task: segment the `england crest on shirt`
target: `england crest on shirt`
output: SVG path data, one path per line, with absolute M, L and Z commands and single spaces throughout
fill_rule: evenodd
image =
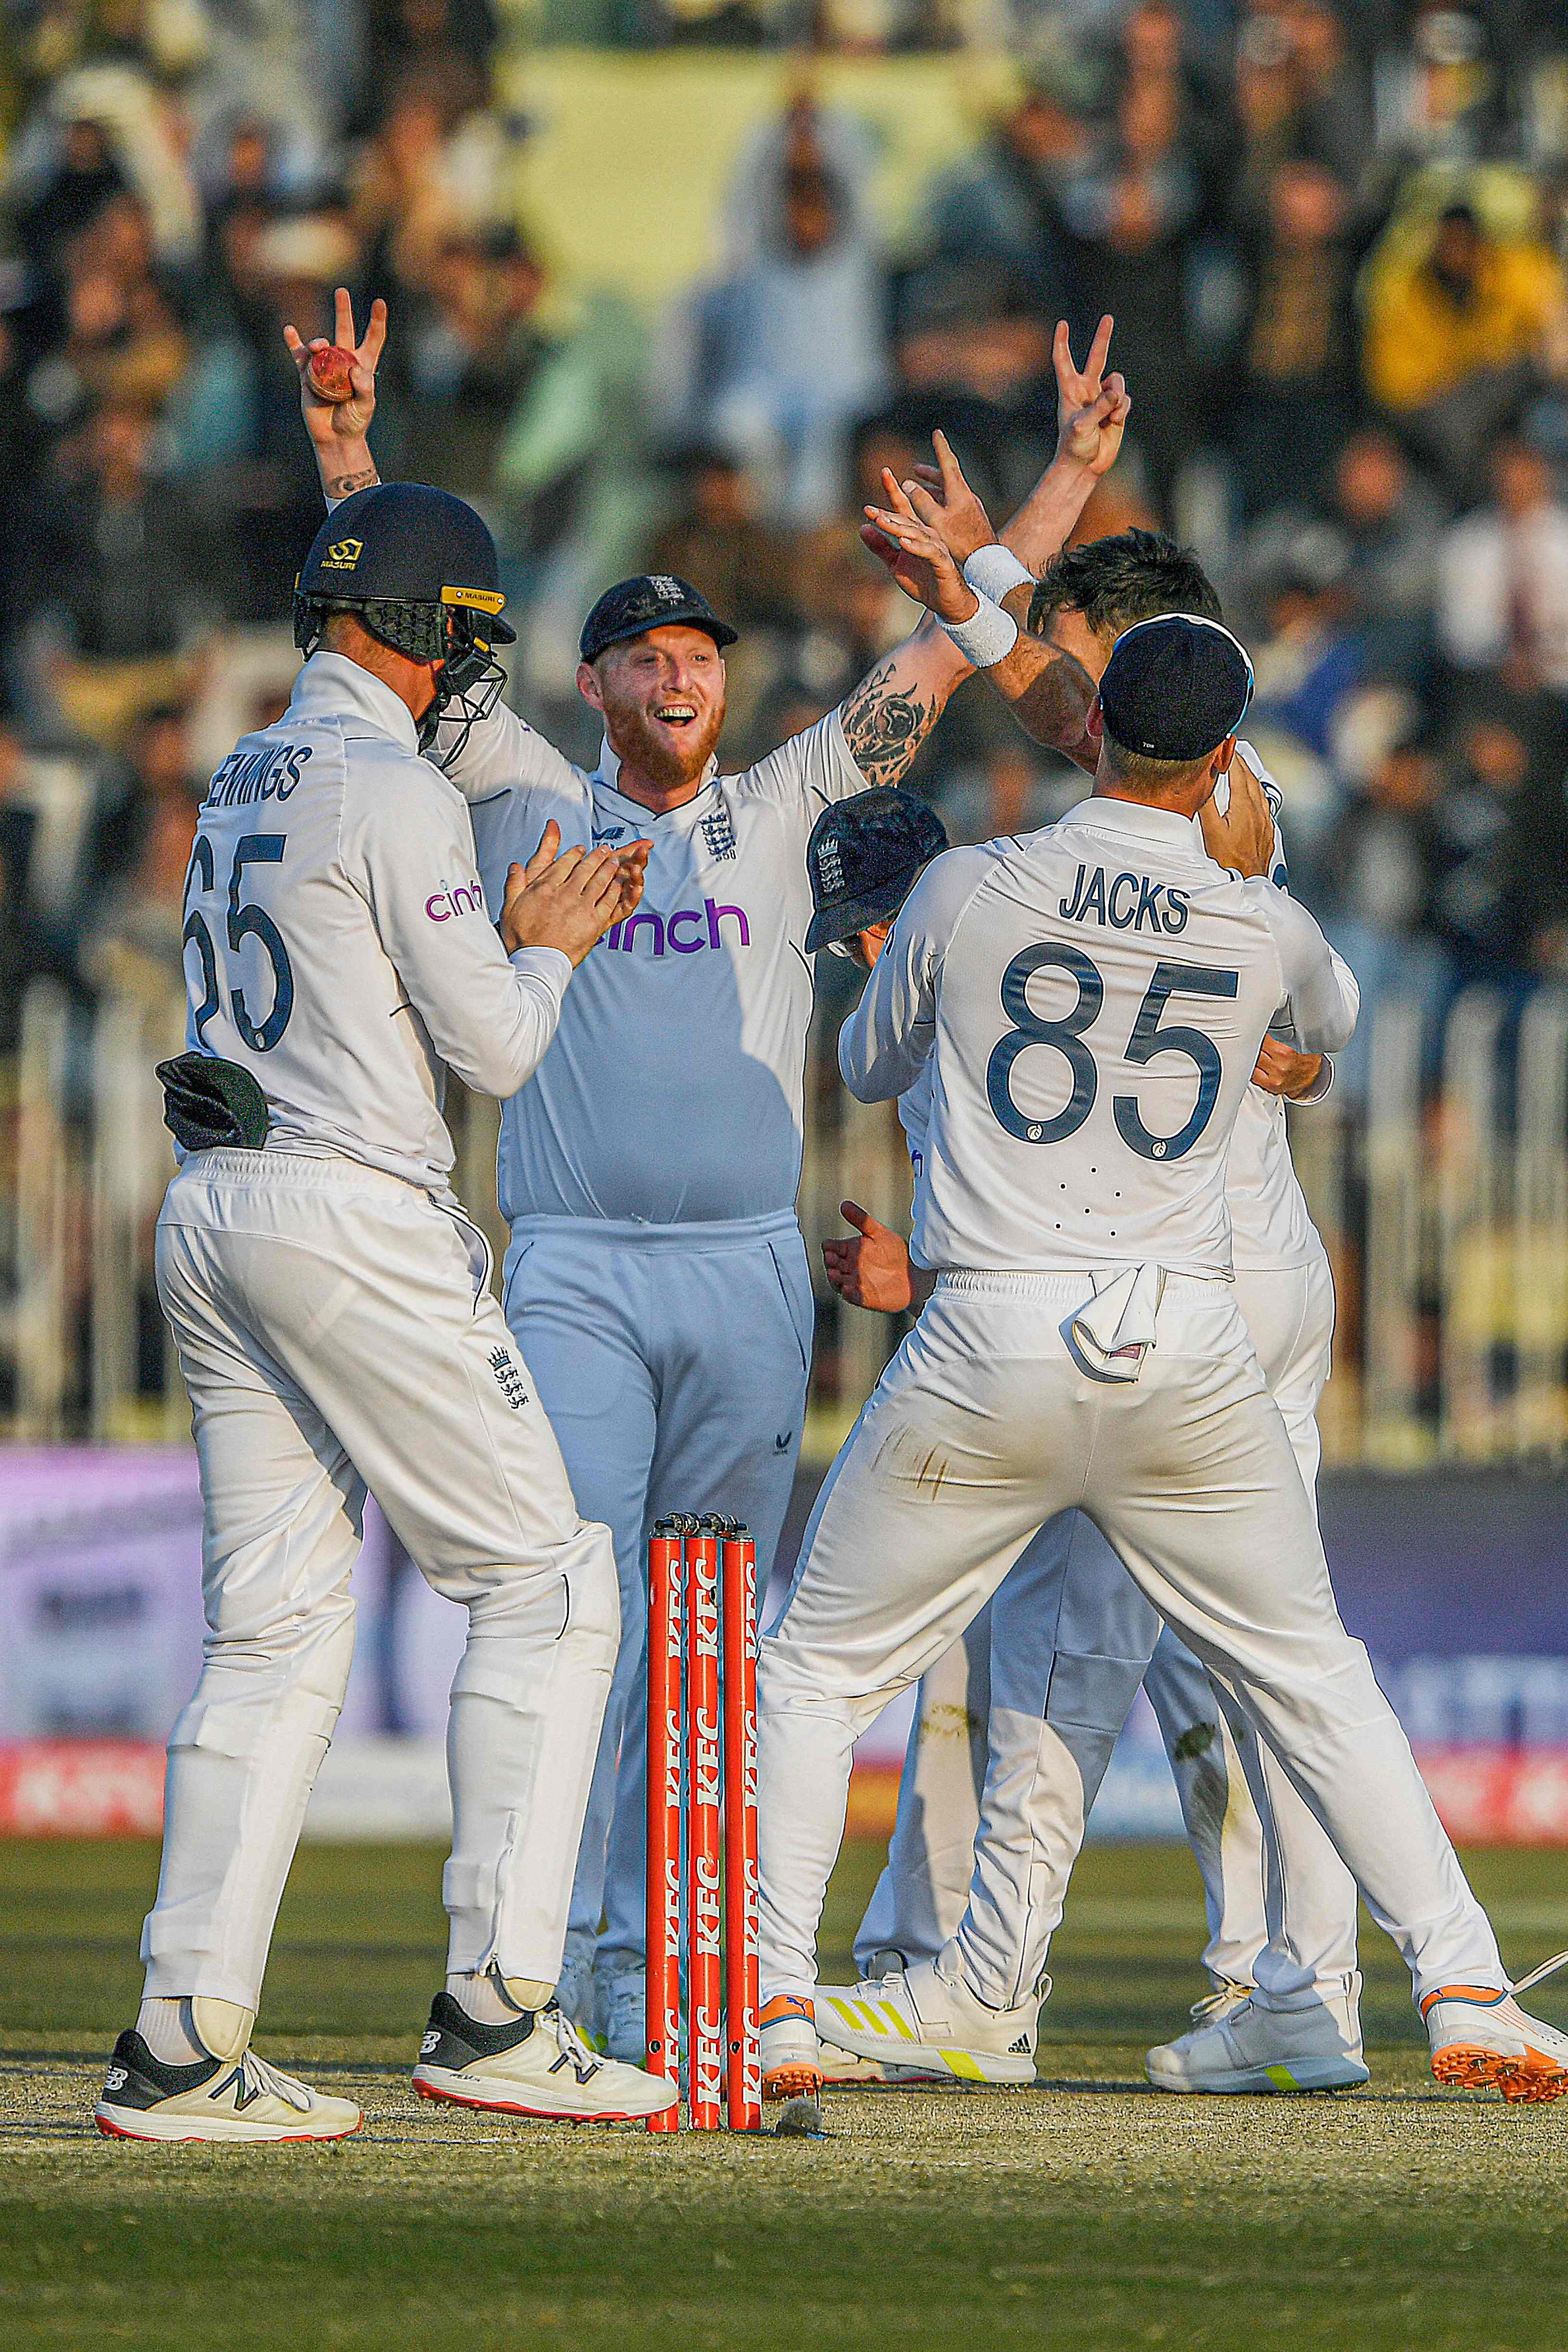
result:
M 713 811 L 700 822 L 700 829 L 707 854 L 716 861 L 733 860 L 737 854 L 737 845 L 732 818 L 727 803 L 721 796 Z

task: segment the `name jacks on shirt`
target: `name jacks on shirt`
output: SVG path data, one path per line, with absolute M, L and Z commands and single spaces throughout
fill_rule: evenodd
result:
M 1104 868 L 1080 864 L 1072 891 L 1060 902 L 1059 912 L 1062 919 L 1084 923 L 1092 920 L 1119 930 L 1149 931 L 1175 936 L 1186 929 L 1189 909 L 1189 894 L 1166 884 L 1124 871 L 1107 883 Z

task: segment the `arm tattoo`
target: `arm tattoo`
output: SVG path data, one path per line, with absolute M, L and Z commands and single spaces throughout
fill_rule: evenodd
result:
M 326 497 L 334 500 L 344 499 L 355 492 L 379 484 L 380 478 L 378 471 L 373 465 L 368 469 L 324 479 L 323 489 Z
M 869 785 L 892 785 L 899 782 L 940 713 L 942 700 L 934 694 L 925 698 L 892 688 L 899 668 L 896 654 L 874 667 L 841 705 L 841 719 L 851 753 Z

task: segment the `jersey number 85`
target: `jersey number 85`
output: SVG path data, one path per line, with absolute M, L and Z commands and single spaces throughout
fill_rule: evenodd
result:
M 1089 1118 L 1098 1091 L 1099 1071 L 1085 1035 L 1102 1009 L 1105 987 L 1101 971 L 1086 952 L 1070 944 L 1039 943 L 1022 951 L 1008 965 L 999 987 L 1003 1009 L 1015 1025 L 994 1047 L 987 1068 L 987 1093 L 992 1111 L 1007 1132 L 1028 1144 L 1055 1144 L 1074 1135 Z M 1178 1159 L 1191 1150 L 1209 1123 L 1224 1069 L 1219 1050 L 1213 1038 L 1191 1025 L 1160 1026 L 1163 1013 L 1174 994 L 1234 1000 L 1239 984 L 1236 971 L 1165 961 L 1156 963 L 1124 1050 L 1126 1060 L 1142 1065 L 1165 1053 L 1182 1053 L 1195 1064 L 1198 1073 L 1197 1099 L 1186 1122 L 1169 1137 L 1154 1137 L 1142 1121 L 1134 1096 L 1113 1097 L 1113 1115 L 1121 1139 L 1139 1157 L 1157 1160 Z M 1049 1045 L 1063 1055 L 1072 1074 L 1071 1095 L 1061 1111 L 1043 1120 L 1026 1118 L 1011 1093 L 1011 1068 L 1020 1054 L 1035 1045 Z M 1026 989 L 1034 973 L 1046 969 L 1062 970 L 1077 981 L 1077 1002 L 1064 1016 L 1047 1020 L 1030 1008 Z

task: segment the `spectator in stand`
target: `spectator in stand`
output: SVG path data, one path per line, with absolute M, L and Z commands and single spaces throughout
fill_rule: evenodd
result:
M 926 456 L 934 429 L 944 429 L 971 479 L 990 502 L 1009 509 L 1022 499 L 1054 452 L 1056 397 L 1050 362 L 1051 334 L 1023 294 L 1021 284 L 988 264 L 937 258 L 907 276 L 898 292 L 894 352 L 903 389 L 883 418 Z M 866 493 L 879 502 L 883 494 L 878 481 Z
M 1314 533 L 1333 567 L 1346 619 L 1363 635 L 1368 671 L 1385 677 L 1416 677 L 1429 654 L 1438 542 L 1447 510 L 1385 428 L 1367 425 L 1345 442 L 1313 497 L 1276 505 L 1258 521 L 1241 551 L 1238 584 L 1244 604 L 1255 604 L 1260 588 L 1277 576 L 1308 532 Z
M 1301 154 L 1299 72 L 1290 30 L 1279 14 L 1249 13 L 1239 27 L 1235 61 L 1235 100 L 1238 122 L 1238 141 L 1228 207 L 1232 222 L 1253 235 L 1268 213 L 1268 191 L 1278 170 Z
M 448 235 L 443 246 L 430 299 L 408 342 L 408 416 L 402 466 L 409 475 L 483 505 L 491 496 L 505 437 L 550 348 L 535 315 L 545 281 L 541 266 L 512 227 Z
M 1259 720 L 1280 728 L 1321 759 L 1331 753 L 1335 721 L 1342 704 L 1364 677 L 1364 651 L 1352 621 L 1345 551 L 1331 529 L 1309 523 L 1288 547 L 1277 574 L 1267 583 L 1262 610 L 1263 627 L 1253 642 L 1256 673 L 1254 708 Z
M 114 743 L 147 704 L 162 700 L 184 673 L 185 660 L 214 616 L 214 593 L 222 578 L 208 536 L 198 530 L 190 499 L 178 484 L 160 477 L 152 463 L 155 417 L 141 403 L 105 403 L 58 457 L 26 504 L 17 539 L 26 566 L 25 605 L 38 628 L 34 689 L 63 716 L 68 731 L 101 744 Z
M 281 322 L 289 319 L 330 331 L 329 289 L 354 275 L 359 254 L 347 208 L 329 196 L 308 211 L 258 215 L 246 206 L 231 209 L 220 232 L 227 278 L 215 294 L 207 339 L 172 409 L 165 433 L 172 467 L 183 480 L 200 481 L 206 541 L 222 554 L 225 611 L 240 624 L 277 623 L 290 614 L 292 574 L 320 519 L 319 486 L 298 425 L 298 376 L 281 342 Z M 390 394 L 389 410 L 395 425 L 396 394 Z
M 0 720 L 0 1055 L 14 1052 L 19 1039 L 22 997 L 33 979 L 47 976 L 70 985 L 74 976 L 68 936 L 75 868 L 86 812 L 86 780 L 79 767 L 65 760 L 35 758 L 10 726 Z
M 1436 162 L 1450 174 L 1455 165 L 1467 165 L 1499 152 L 1508 131 L 1506 79 L 1481 15 L 1441 0 L 1421 0 L 1403 41 L 1388 40 L 1377 59 L 1377 140 L 1381 179 L 1386 191 L 1396 191 L 1422 165 Z M 1521 20 L 1529 0 L 1510 0 L 1505 10 L 1495 11 L 1511 51 L 1523 30 Z M 1376 27 L 1386 36 L 1396 28 L 1387 24 Z
M 1443 653 L 1463 672 L 1496 671 L 1521 695 L 1543 688 L 1555 696 L 1568 697 L 1568 508 L 1560 498 L 1551 466 L 1541 451 L 1523 439 L 1508 435 L 1494 443 L 1487 459 L 1490 493 L 1488 502 L 1453 525 L 1442 542 L 1437 630 Z
M 787 625 L 795 615 L 792 573 L 795 551 L 792 536 L 759 520 L 757 484 L 728 451 L 718 445 L 697 444 L 679 453 L 680 498 L 677 511 L 660 528 L 649 550 L 648 567 L 653 573 L 672 573 L 694 584 L 740 629 L 742 644 L 752 627 Z
M 1458 495 L 1470 489 L 1484 445 L 1500 425 L 1513 420 L 1542 383 L 1568 382 L 1568 290 L 1562 264 L 1550 247 L 1533 238 L 1492 236 L 1469 202 L 1447 205 L 1432 228 L 1413 240 L 1398 223 L 1369 264 L 1364 369 L 1370 394 L 1398 420 L 1403 433 L 1428 453 Z
M 925 240 L 933 253 L 967 267 L 982 264 L 1022 286 L 1038 319 L 1049 329 L 1064 314 L 1079 328 L 1071 268 L 1071 244 L 1063 225 L 1062 204 L 1066 185 L 1090 161 L 1090 134 L 1084 117 L 1097 98 L 1097 77 L 1083 60 L 1066 48 L 1033 67 L 1020 96 L 974 152 L 944 170 L 932 183 L 925 196 Z
M 1448 961 L 1433 937 L 1433 897 L 1446 858 L 1435 812 L 1443 777 L 1429 740 L 1419 735 L 1395 742 L 1376 763 L 1364 793 L 1345 811 L 1329 839 L 1325 864 L 1337 911 L 1328 927 L 1335 945 L 1352 965 L 1361 984 L 1363 1013 L 1355 1036 L 1343 1056 L 1336 1056 L 1336 1073 L 1353 1098 L 1365 1099 L 1375 1007 L 1380 999 L 1399 994 L 1435 1013 L 1448 988 Z
M 1345 14 L 1328 0 L 1287 0 L 1279 18 L 1289 29 L 1294 71 L 1299 152 L 1321 162 L 1354 194 L 1364 177 L 1373 145 L 1374 120 L 1369 77 L 1352 47 Z
M 14 226 L 21 248 L 39 275 L 49 276 L 67 243 L 95 218 L 107 202 L 127 187 L 126 175 L 116 158 L 104 124 L 85 117 L 58 123 L 48 140 L 39 137 L 34 157 L 25 153 L 14 166 Z
M 1150 491 L 1164 516 L 1170 517 L 1178 477 L 1197 439 L 1197 373 L 1188 312 L 1189 271 L 1197 245 L 1214 217 L 1209 172 L 1215 157 L 1214 125 L 1202 120 L 1179 61 L 1180 20 L 1173 9 L 1151 1 L 1132 18 L 1126 35 L 1126 62 L 1111 138 L 1093 162 L 1074 175 L 1064 195 L 1065 218 L 1075 241 L 1074 271 L 1088 317 L 1115 316 L 1118 363 L 1129 382 L 1159 386 L 1159 395 L 1136 408 L 1131 435 L 1148 475 Z
M 751 745 L 761 706 L 771 705 L 801 623 L 795 593 L 797 536 L 759 519 L 757 485 L 726 448 L 700 444 L 683 450 L 673 462 L 680 488 L 675 509 L 663 520 L 641 562 L 648 572 L 672 574 L 695 584 L 741 631 L 738 643 L 727 650 L 727 758 L 736 758 L 737 744 Z M 758 757 L 782 739 L 771 735 L 757 746 Z
M 689 316 L 683 425 L 694 434 L 722 440 L 770 487 L 769 503 L 779 519 L 795 524 L 817 522 L 838 509 L 850 424 L 876 403 L 886 383 L 882 281 L 872 226 L 847 181 L 800 142 L 784 172 L 779 212 L 762 225 L 756 253 L 728 277 L 700 289 Z
M 1498 986 L 1519 1000 L 1533 985 L 1536 936 L 1561 912 L 1563 897 L 1564 824 L 1561 792 L 1550 793 L 1527 736 L 1512 724 L 1505 704 L 1500 711 L 1477 708 L 1458 729 L 1447 783 L 1435 811 L 1439 867 L 1434 881 L 1430 918 L 1451 959 L 1454 985 Z M 1561 746 L 1552 768 L 1561 771 Z
M 159 87 L 144 65 L 123 57 L 103 58 L 56 82 L 45 105 L 22 134 L 14 169 L 19 184 L 32 198 L 32 218 L 46 241 L 53 233 L 56 174 L 64 160 L 67 202 L 76 206 L 80 223 L 96 215 L 91 182 L 103 174 L 93 163 L 85 177 L 77 167 L 80 133 L 89 126 L 99 134 L 94 152 L 108 160 L 127 192 L 134 192 L 146 212 L 161 268 L 186 273 L 200 264 L 201 206 L 188 161 L 189 121 L 167 87 Z M 179 13 L 148 10 L 147 15 Z
M 373 95 L 413 68 L 431 80 L 462 92 L 470 106 L 481 104 L 488 95 L 490 68 L 498 36 L 497 17 L 490 0 L 369 0 L 369 90 Z
M 183 993 L 183 888 L 205 778 L 192 764 L 186 706 L 172 702 L 146 710 L 131 732 L 124 771 L 113 780 L 87 845 L 81 899 L 80 966 L 93 988 L 132 993 L 148 1005 L 169 1004 Z
M 1326 467 L 1357 420 L 1360 404 L 1352 292 L 1357 257 L 1346 231 L 1348 201 L 1345 190 L 1326 166 L 1301 159 L 1279 164 L 1268 184 L 1266 220 L 1250 253 L 1251 304 L 1240 347 L 1242 386 L 1232 427 L 1239 507 L 1249 523 L 1281 499 L 1295 495 Z
M 462 117 L 462 103 L 438 77 L 404 70 L 393 89 L 391 103 L 359 159 L 353 194 L 353 229 L 365 256 L 366 276 L 379 287 L 406 286 L 432 292 L 437 282 L 441 254 L 448 238 L 472 231 L 477 220 L 456 184 L 451 140 Z

